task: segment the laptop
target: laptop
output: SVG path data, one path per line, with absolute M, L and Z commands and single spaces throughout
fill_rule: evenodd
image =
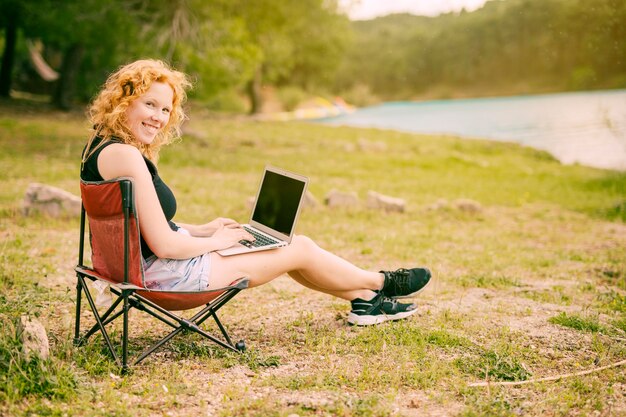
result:
M 228 256 L 265 250 L 286 246 L 291 242 L 308 183 L 309 178 L 271 166 L 266 166 L 263 175 L 255 200 L 249 223 L 242 226 L 257 239 L 252 242 L 242 241 L 229 248 L 217 251 L 221 256 Z

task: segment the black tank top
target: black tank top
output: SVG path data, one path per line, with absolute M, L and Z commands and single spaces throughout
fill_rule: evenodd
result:
M 178 228 L 175 223 L 171 221 L 175 215 L 177 207 L 175 196 L 171 190 L 162 180 L 158 174 L 158 170 L 152 161 L 144 157 L 146 165 L 152 177 L 152 181 L 154 185 L 161 207 L 172 230 L 177 230 Z M 111 144 L 116 143 L 124 143 L 119 140 L 113 139 L 98 147 L 102 140 L 100 137 L 96 137 L 92 143 L 91 149 L 96 149 L 83 164 L 80 176 L 83 181 L 104 181 L 98 169 L 97 161 L 99 155 L 102 150 Z M 142 254 L 145 259 L 154 254 L 141 236 L 141 244 Z

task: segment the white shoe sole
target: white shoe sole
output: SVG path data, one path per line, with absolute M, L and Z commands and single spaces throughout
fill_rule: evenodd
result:
M 406 318 L 416 313 L 417 313 L 418 309 L 416 308 L 413 310 L 404 312 L 391 315 L 386 315 L 384 314 L 372 316 L 373 315 L 365 316 L 357 315 L 351 312 L 348 316 L 348 323 L 359 326 L 367 326 L 379 324 L 388 321 L 398 320 Z

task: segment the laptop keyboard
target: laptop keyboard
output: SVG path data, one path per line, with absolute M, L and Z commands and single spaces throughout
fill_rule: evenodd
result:
M 278 243 L 278 241 L 274 239 L 259 233 L 253 229 L 244 226 L 244 229 L 255 237 L 254 241 L 241 240 L 239 243 L 247 247 L 251 248 L 265 246 L 273 244 Z

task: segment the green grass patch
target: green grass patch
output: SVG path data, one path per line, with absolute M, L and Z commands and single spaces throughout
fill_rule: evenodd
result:
M 5 402 L 10 403 L 19 401 L 31 397 L 41 397 L 53 400 L 67 400 L 75 396 L 79 383 L 79 379 L 69 364 L 53 357 L 44 360 L 33 354 L 29 359 L 23 352 L 21 340 L 18 336 L 14 323 L 5 317 L 1 317 L 0 344 L 0 403 Z
M 622 313 L 626 313 L 626 295 L 623 295 L 615 291 L 608 291 L 598 295 L 598 300 L 602 307 L 608 310 Z
M 555 286 L 551 289 L 543 290 L 537 290 L 525 291 L 521 292 L 522 295 L 532 300 L 544 303 L 550 303 L 569 306 L 572 302 L 572 297 L 566 293 L 564 287 L 560 286 Z
M 577 315 L 569 315 L 565 312 L 561 312 L 556 316 L 549 319 L 549 322 L 555 324 L 585 332 L 590 332 L 594 333 L 607 331 L 599 322 L 597 318 L 593 317 L 584 317 Z
M 457 359 L 453 362 L 462 372 L 483 379 L 487 379 L 499 381 L 520 381 L 527 380 L 532 374 L 526 367 L 521 360 L 506 350 L 501 351 L 487 350 L 473 355 L 468 355 Z

